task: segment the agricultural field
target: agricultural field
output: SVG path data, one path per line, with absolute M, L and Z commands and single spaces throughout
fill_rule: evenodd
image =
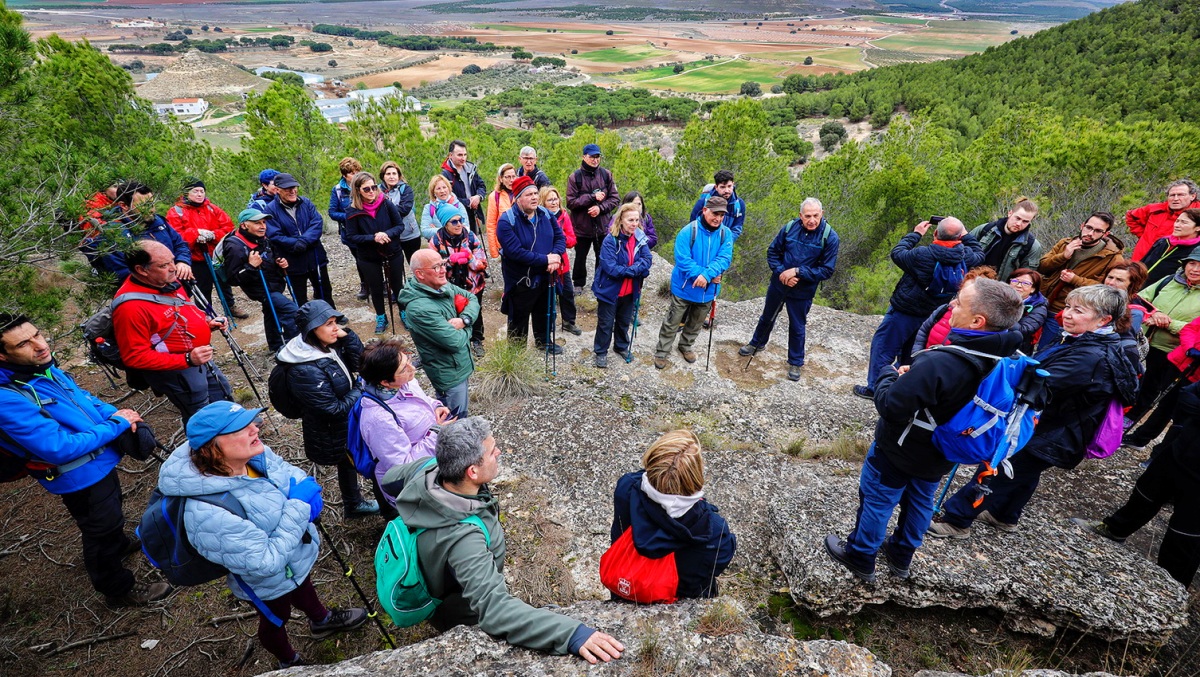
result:
M 779 83 L 789 74 L 797 71 L 798 67 L 734 59 L 692 69 L 680 74 L 649 81 L 638 81 L 640 85 L 660 89 L 691 93 L 736 93 L 744 81 L 757 81 L 766 88 Z M 626 76 L 617 76 L 620 80 Z
M 356 85 L 360 82 L 371 88 L 388 86 L 399 81 L 404 89 L 412 89 L 424 83 L 432 83 L 444 80 L 453 75 L 459 75 L 464 67 L 471 64 L 484 68 L 494 65 L 506 59 L 476 54 L 465 54 L 461 55 L 444 55 L 434 61 L 407 68 L 380 72 L 357 78 L 349 82 Z
M 678 76 L 679 74 L 674 73 L 674 65 L 666 65 L 617 76 L 623 81 L 643 83 L 649 81 Z M 725 60 L 710 61 L 706 60 L 701 60 L 683 64 L 686 72 L 693 69 L 710 66 L 716 63 L 724 63 Z
M 647 45 L 631 45 L 625 46 L 595 50 L 574 55 L 573 58 L 602 63 L 632 63 L 656 59 L 666 58 L 672 56 L 674 52 L 663 50 Z
M 522 32 L 545 33 L 548 29 L 534 26 L 515 24 L 488 24 L 474 24 L 475 28 L 508 32 Z M 607 32 L 603 29 L 561 28 L 556 27 L 554 32 L 563 33 L 586 34 L 599 34 L 603 35 Z M 628 31 L 614 31 L 614 35 L 621 35 L 628 34 Z
M 824 66 L 841 70 L 859 70 L 867 68 L 863 60 L 863 51 L 858 48 L 841 48 L 814 48 L 810 50 L 770 52 L 757 52 L 746 55 L 750 57 L 769 60 L 791 62 L 802 64 L 806 58 L 812 57 L 814 66 Z
M 1005 42 L 1016 37 L 1009 34 L 1012 29 L 1009 24 L 997 22 L 967 21 L 963 22 L 932 22 L 929 29 L 915 32 L 895 35 L 873 40 L 871 44 L 882 49 L 919 52 L 957 56 L 985 51 L 988 47 Z

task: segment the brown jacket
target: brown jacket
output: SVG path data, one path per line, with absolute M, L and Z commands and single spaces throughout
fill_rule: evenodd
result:
M 1057 242 L 1052 249 L 1041 257 L 1038 269 L 1043 276 L 1041 291 L 1046 298 L 1050 315 L 1052 315 L 1063 309 L 1067 295 L 1075 288 L 1103 283 L 1108 271 L 1125 261 L 1122 252 L 1125 247 L 1122 241 L 1110 233 L 1106 238 L 1106 245 L 1096 254 L 1081 261 L 1072 269 L 1076 276 L 1070 283 L 1060 279 L 1060 273 L 1066 269 L 1070 258 L 1064 251 L 1067 244 L 1078 236 L 1065 238 Z

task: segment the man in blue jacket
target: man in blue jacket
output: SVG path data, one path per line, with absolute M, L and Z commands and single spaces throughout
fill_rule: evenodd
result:
M 839 238 L 824 219 L 823 206 L 817 198 L 809 197 L 801 203 L 800 217 L 783 227 L 767 250 L 767 260 L 772 273 L 762 313 L 750 342 L 739 350 L 739 356 L 751 357 L 765 347 L 772 332 L 780 310 L 786 305 L 789 318 L 788 359 L 788 378 L 793 381 L 799 381 L 805 356 L 806 319 L 819 283 L 830 278 L 835 269 L 839 248 Z
M 153 192 L 147 185 L 134 181 L 118 184 L 117 193 L 112 210 L 116 217 L 107 224 L 100 224 L 105 231 L 116 232 L 120 228 L 120 237 L 127 241 L 154 239 L 172 251 L 175 262 L 177 275 L 180 280 L 194 280 L 191 266 L 192 262 L 190 248 L 177 231 L 168 224 L 166 220 L 153 211 Z M 108 240 L 108 236 L 102 232 L 87 238 L 81 243 L 80 248 L 94 268 L 101 273 L 107 272 L 113 274 L 121 285 L 130 275 L 124 250 Z
M 296 304 L 300 306 L 308 301 L 307 283 L 312 283 L 315 298 L 323 300 L 335 307 L 330 279 L 327 268 L 328 260 L 326 252 L 321 242 L 323 231 L 323 219 L 309 198 L 298 195 L 299 183 L 291 174 L 281 173 L 275 177 L 274 184 L 278 191 L 276 200 L 266 205 L 264 212 L 269 215 L 267 236 L 281 257 L 288 261 L 287 276 L 293 283 Z
M 501 262 L 504 281 L 504 294 L 500 310 L 508 316 L 507 333 L 510 339 L 518 339 L 523 343 L 532 322 L 535 344 L 539 350 L 546 350 L 555 355 L 562 354 L 562 347 L 548 341 L 549 294 L 554 275 L 559 270 L 566 247 L 565 236 L 557 221 L 545 208 L 539 207 L 538 191 L 532 179 L 522 175 L 513 182 L 514 205 L 499 217 L 496 229 L 499 242 L 504 254 Z
M 111 606 L 142 605 L 165 598 L 172 591 L 168 583 L 138 584 L 121 560 L 139 549 L 139 543 L 125 535 L 120 484 L 116 469 L 120 457 L 116 443 L 118 437 L 135 429 L 142 419 L 135 410 L 114 408 L 77 386 L 72 378 L 56 367 L 46 338 L 25 316 L 0 314 L 0 448 L 2 452 L 27 459 L 26 470 L 50 492 L 60 496 L 82 533 L 83 559 L 90 582 Z
M 708 198 L 699 218 L 684 226 L 677 234 L 674 247 L 674 265 L 671 282 L 671 300 L 667 316 L 660 330 L 654 361 L 656 369 L 665 369 L 669 363 L 667 358 L 680 324 L 684 324 L 677 348 L 687 363 L 694 363 L 697 357 L 692 348 L 710 308 L 720 290 L 720 277 L 731 265 L 734 237 L 723 223 L 728 210 L 727 200 L 718 196 Z
M 931 225 L 931 221 L 922 221 L 895 246 L 891 253 L 891 259 L 904 273 L 894 289 L 888 308 L 872 339 L 867 384 L 853 386 L 854 395 L 872 400 L 876 382 L 888 366 L 898 359 L 902 365 L 908 363 L 915 336 L 924 320 L 939 306 L 953 297 L 954 290 L 940 288 L 943 283 L 956 275 L 960 283 L 964 271 L 981 264 L 984 254 L 977 240 L 968 233 L 959 219 L 948 215 L 937 222 L 934 240 L 929 246 L 918 246 Z
M 690 218 L 693 221 L 699 218 L 706 201 L 710 196 L 717 196 L 727 200 L 728 208 L 723 225 L 729 228 L 734 240 L 738 239 L 742 233 L 746 212 L 745 203 L 736 193 L 734 175 L 732 171 L 723 169 L 717 171 L 714 175 L 714 183 L 702 192 L 693 207 Z

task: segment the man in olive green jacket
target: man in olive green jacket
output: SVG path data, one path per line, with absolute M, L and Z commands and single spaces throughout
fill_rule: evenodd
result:
M 423 368 L 443 404 L 450 409 L 453 416 L 461 418 L 468 415 L 468 382 L 475 365 L 470 351 L 471 328 L 481 311 L 476 295 L 447 281 L 446 264 L 435 250 L 423 249 L 413 253 L 410 263 L 414 274 L 397 298 L 405 316 L 404 322 L 420 355 Z
M 514 645 L 559 654 L 575 654 L 592 663 L 619 658 L 624 648 L 617 640 L 578 621 L 543 608 L 534 608 L 509 593 L 502 570 L 507 546 L 499 518 L 498 500 L 487 487 L 498 475 L 500 449 L 496 446 L 488 421 L 476 416 L 445 425 L 439 434 L 435 451 L 436 463 L 423 459 L 393 468 L 383 477 L 384 490 L 397 497 L 396 508 L 410 530 L 424 529 L 417 537 L 417 560 L 431 596 L 442 601 L 429 621 L 442 632 L 459 624 L 478 624 L 484 632 Z

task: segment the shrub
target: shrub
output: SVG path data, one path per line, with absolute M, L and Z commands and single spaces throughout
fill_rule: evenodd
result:
M 573 49 L 569 51 L 572 54 L 578 54 L 578 50 L 577 49 Z
M 770 91 L 774 94 L 778 94 L 783 92 L 783 88 L 781 84 L 772 85 Z
M 813 65 L 814 62 L 813 57 L 809 56 L 804 59 L 804 65 Z
M 614 31 L 612 30 L 606 30 L 605 35 L 610 36 L 614 35 Z
M 831 152 L 838 144 L 841 138 L 835 134 L 822 134 L 820 137 L 820 141 L 823 149 L 827 152 Z
M 710 602 L 708 608 L 697 620 L 696 631 L 701 634 L 709 636 L 724 636 L 740 633 L 747 625 L 742 611 L 736 603 L 724 598 L 719 598 Z
M 512 59 L 517 60 L 532 59 L 533 55 L 532 53 L 521 49 L 512 52 L 511 57 Z
M 490 345 L 484 357 L 478 362 L 472 393 L 484 405 L 492 405 L 534 395 L 542 390 L 542 365 L 537 357 L 541 354 L 529 351 L 524 344 L 506 340 L 500 340 Z
M 330 67 L 337 67 L 338 63 L 335 59 L 330 59 L 326 64 Z
M 819 131 L 820 136 L 823 136 L 827 134 L 835 134 L 841 139 L 845 139 L 847 136 L 847 131 L 843 124 L 836 121 L 829 121 L 822 125 Z
M 311 51 L 319 53 L 324 52 L 329 52 L 333 50 L 333 46 L 328 43 L 315 43 L 309 46 Z
M 481 72 L 482 69 L 477 65 L 473 64 L 469 64 L 462 69 L 460 73 L 467 74 L 473 74 Z
M 677 74 L 685 72 L 685 66 L 682 64 L 676 64 L 673 68 L 673 72 Z
M 762 93 L 761 85 L 755 81 L 747 81 L 741 84 L 740 92 L 742 95 L 754 97 L 760 96 Z

